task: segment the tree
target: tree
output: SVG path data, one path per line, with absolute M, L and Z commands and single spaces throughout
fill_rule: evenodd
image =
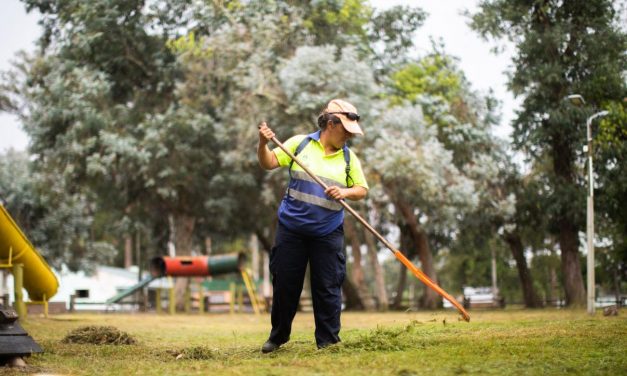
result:
M 542 302 L 535 288 L 532 274 L 525 257 L 525 245 L 537 245 L 537 243 L 543 241 L 546 227 L 546 221 L 543 221 L 542 214 L 538 212 L 538 183 L 528 178 L 523 180 L 514 174 L 508 183 L 511 190 L 515 195 L 516 199 L 515 213 L 504 223 L 503 239 L 509 247 L 516 263 L 519 278 L 523 295 L 524 303 L 527 308 L 537 308 L 542 306 Z
M 558 235 L 567 305 L 585 305 L 585 294 L 580 267 L 578 231 L 581 227 L 584 190 L 575 168 L 577 160 L 582 157 L 576 151 L 584 139 L 584 129 L 574 124 L 584 124 L 584 114 L 605 101 L 622 98 L 625 92 L 624 72 L 627 66 L 627 59 L 623 52 L 627 44 L 627 37 L 620 25 L 615 3 L 606 0 L 584 1 L 560 1 L 546 0 L 533 2 L 519 1 L 492 0 L 481 2 L 477 13 L 472 16 L 472 27 L 485 38 L 508 38 L 516 44 L 516 54 L 513 60 L 515 67 L 508 84 L 515 95 L 523 98 L 523 106 L 513 124 L 513 140 L 516 148 L 527 153 L 531 159 L 550 158 L 553 164 L 549 176 L 551 190 L 550 199 L 545 211 L 550 219 L 551 232 Z M 582 94 L 590 106 L 585 111 L 572 110 L 564 100 L 565 96 L 574 93 Z
M 258 121 L 267 120 L 281 139 L 315 130 L 316 113 L 333 97 L 344 97 L 359 107 L 367 135 L 351 145 L 363 159 L 372 187 L 366 217 L 376 217 L 375 223 L 381 230 L 399 225 L 408 253 L 419 257 L 423 268 L 436 280 L 435 255 L 452 244 L 473 213 L 497 230 L 490 220 L 508 210 L 509 194 L 495 195 L 493 187 L 501 184 L 499 147 L 488 135 L 490 125 L 496 122 L 494 99 L 474 93 L 453 60 L 438 49 L 420 60 L 411 59 L 412 35 L 426 17 L 421 10 L 402 6 L 378 13 L 361 0 L 192 2 L 180 0 L 150 2 L 111 0 L 53 2 L 24 0 L 28 7 L 42 11 L 45 29 L 41 53 L 22 60 L 23 75 L 13 87 L 24 105 L 18 108 L 33 142 L 34 170 L 49 180 L 57 177 L 68 195 L 84 199 L 94 222 L 87 222 L 95 239 L 115 240 L 139 234 L 151 242 L 141 252 L 165 253 L 168 241 L 175 243 L 178 254 L 191 254 L 205 238 L 219 239 L 228 248 L 255 232 L 267 251 L 271 248 L 276 206 L 284 192 L 286 172 L 263 173 L 254 156 Z M 361 249 L 365 238 L 377 285 L 376 292 L 383 305 L 388 303 L 381 269 L 377 261 L 378 248 L 357 229 L 352 237 L 354 250 Z M 365 297 L 369 278 L 360 262 L 353 266 L 354 291 Z M 434 308 L 440 300 L 433 292 L 426 290 L 420 305 Z M 495 211 L 490 211 L 493 196 L 498 198 Z M 483 237 L 480 249 L 494 239 Z
M 406 228 L 413 233 L 414 242 L 419 254 L 427 253 L 419 249 L 449 249 L 453 251 L 450 255 L 455 256 L 456 243 L 460 245 L 464 253 L 486 250 L 485 245 L 502 226 L 503 221 L 496 219 L 509 216 L 513 205 L 511 198 L 503 187 L 508 157 L 504 152 L 504 145 L 490 135 L 491 127 L 498 122 L 495 100 L 490 96 L 484 96 L 473 92 L 462 71 L 458 68 L 454 58 L 445 53 L 443 46 L 433 45 L 433 52 L 419 59 L 408 63 L 392 73 L 388 90 L 391 103 L 400 106 L 408 102 L 420 107 L 425 128 L 429 130 L 429 136 L 408 134 L 403 137 L 417 138 L 419 143 L 426 143 L 423 153 L 437 155 L 436 162 L 414 157 L 421 166 L 429 166 L 433 173 L 420 184 L 443 184 L 438 190 L 447 191 L 450 184 L 464 192 L 456 197 L 454 190 L 447 193 L 454 197 L 450 200 L 445 192 L 437 192 L 447 199 L 438 198 L 428 191 L 427 187 L 421 187 L 420 194 L 406 193 L 408 199 L 395 199 L 397 209 L 407 223 L 411 225 Z M 467 249 L 468 242 L 460 241 L 469 231 L 484 242 L 472 242 L 477 245 L 477 249 Z M 432 269 L 427 264 L 433 262 L 429 256 L 421 256 L 421 265 L 427 270 Z M 392 186 L 401 187 L 416 185 L 409 182 L 388 183 Z M 479 223 L 483 224 L 481 232 L 472 229 Z M 450 171 L 439 164 L 450 164 Z M 434 302 L 437 297 L 433 293 L 429 300 Z M 447 155 L 441 160 L 440 151 Z M 446 215 L 449 211 L 455 214 Z M 453 288 L 461 288 L 460 284 Z M 406 166 L 407 162 L 400 162 Z
M 13 87 L 23 106 L 19 110 L 26 131 L 31 139 L 30 151 L 34 156 L 35 171 L 62 180 L 72 193 L 79 192 L 88 196 L 92 201 L 94 213 L 102 210 L 117 213 L 112 217 L 130 232 L 129 223 L 136 223 L 146 219 L 147 205 L 141 202 L 144 185 L 134 175 L 138 166 L 151 157 L 138 150 L 136 127 L 148 113 L 166 110 L 173 87 L 174 59 L 165 46 L 165 35 L 149 35 L 143 1 L 128 1 L 104 0 L 88 3 L 76 0 L 56 3 L 25 0 L 27 10 L 36 9 L 44 16 L 40 22 L 44 27 L 40 52 L 32 57 L 23 58 L 18 68 L 22 73 L 19 81 Z
M 606 242 L 602 245 L 597 245 L 598 272 L 594 277 L 606 292 L 612 291 L 618 302 L 627 280 L 627 214 L 624 209 L 624 199 L 627 195 L 627 166 L 619 161 L 627 160 L 627 128 L 623 125 L 627 123 L 627 111 L 625 107 L 626 101 L 621 102 L 610 102 L 603 106 L 609 111 L 608 116 L 600 121 L 594 140 L 593 150 L 594 154 L 596 179 L 595 200 L 595 228 L 598 238 L 611 239 L 611 245 Z
M 111 262 L 116 251 L 110 243 L 99 241 L 91 236 L 90 229 L 93 219 L 87 198 L 80 194 L 67 194 L 67 190 L 62 181 L 48 180 L 45 175 L 34 173 L 28 157 L 24 152 L 9 151 L 0 156 L 0 198 L 3 204 L 28 238 L 56 270 L 62 270 L 66 267 L 74 271 L 78 270 L 91 271 L 96 263 Z
M 14 105 L 11 101 L 7 93 L 5 93 L 9 90 L 4 86 L 7 84 L 0 84 L 0 112 L 12 110 L 15 110 Z M 1 81 L 7 81 L 6 77 L 2 77 Z
M 389 199 L 394 203 L 397 213 L 407 225 L 416 248 L 424 272 L 432 279 L 437 281 L 431 250 L 427 235 L 431 229 L 435 230 L 439 227 L 454 226 L 459 211 L 470 210 L 478 204 L 473 182 L 466 177 L 454 166 L 452 153 L 437 140 L 437 129 L 423 123 L 421 107 L 407 105 L 390 109 L 381 114 L 378 127 L 366 136 L 373 141 L 373 148 L 367 156 L 366 165 L 371 166 Z M 426 289 L 421 306 L 435 308 L 437 304 L 437 295 Z
M 368 28 L 369 32 L 370 49 L 374 57 L 373 67 L 375 71 L 375 75 L 380 82 L 388 79 L 390 73 L 407 63 L 412 57 L 414 46 L 414 35 L 417 30 L 424 22 L 427 16 L 426 12 L 419 8 L 406 6 L 393 6 L 381 12 L 376 12 L 371 19 L 371 22 Z

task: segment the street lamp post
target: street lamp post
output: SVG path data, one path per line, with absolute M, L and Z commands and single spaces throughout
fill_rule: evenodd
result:
M 595 276 L 594 253 L 594 180 L 593 174 L 592 147 L 592 137 L 591 126 L 594 119 L 605 116 L 610 112 L 606 111 L 600 111 L 588 117 L 586 121 L 587 143 L 584 147 L 584 152 L 587 152 L 588 166 L 588 183 L 589 189 L 587 197 L 587 213 L 586 228 L 587 250 L 587 311 L 590 315 L 595 313 Z M 574 94 L 566 97 L 571 103 L 579 106 L 585 105 L 585 100 L 580 94 Z
M 594 119 L 600 117 L 608 115 L 608 111 L 601 111 L 589 116 L 586 122 L 587 132 L 587 144 L 584 151 L 587 152 L 588 160 L 588 180 L 589 190 L 587 198 L 587 217 L 586 226 L 587 248 L 588 252 L 587 257 L 587 310 L 589 314 L 595 314 L 595 276 L 594 253 L 594 180 L 593 172 L 592 149 L 592 141 L 591 124 Z

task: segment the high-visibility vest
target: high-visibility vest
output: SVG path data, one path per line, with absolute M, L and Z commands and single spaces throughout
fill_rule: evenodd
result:
M 293 160 L 289 166 L 290 179 L 286 193 L 279 208 L 279 221 L 291 230 L 314 236 L 323 236 L 333 231 L 343 223 L 344 213 L 343 208 L 337 200 L 331 198 L 324 193 L 324 188 L 320 185 L 304 171 L 292 170 Z M 334 180 L 317 176 L 329 186 L 352 187 L 350 173 L 350 151 L 345 144 L 342 149 L 344 154 L 346 177 L 346 186 Z M 294 153 L 295 157 L 314 139 L 319 140 L 320 131 L 307 135 L 301 142 Z

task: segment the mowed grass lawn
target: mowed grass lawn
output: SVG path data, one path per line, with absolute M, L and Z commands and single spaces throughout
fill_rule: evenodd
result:
M 452 311 L 422 312 L 362 313 L 345 312 L 342 316 L 342 343 L 322 350 L 316 350 L 313 334 L 313 313 L 297 313 L 291 341 L 274 354 L 262 355 L 259 348 L 267 337 L 270 327 L 270 315 L 236 314 L 180 314 L 175 316 L 150 314 L 73 314 L 29 318 L 21 323 L 29 333 L 44 348 L 45 353 L 27 358 L 28 367 L 22 370 L 2 368 L 0 373 L 13 374 L 116 375 L 211 375 L 218 374 L 241 375 L 361 375 L 534 374 L 584 374 L 627 375 L 627 313 L 624 309 L 619 316 L 604 317 L 600 311 L 592 318 L 582 310 L 545 310 L 471 311 L 471 323 L 458 321 L 458 316 Z M 61 342 L 69 331 L 85 325 L 108 325 L 128 333 L 139 342 L 134 345 L 100 345 L 68 344 Z

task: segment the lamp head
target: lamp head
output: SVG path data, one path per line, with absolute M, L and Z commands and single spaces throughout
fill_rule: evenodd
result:
M 571 94 L 573 95 L 569 95 L 565 98 L 567 99 L 571 102 L 570 103 L 576 106 L 580 107 L 585 105 L 585 101 L 582 95 L 576 94 Z

